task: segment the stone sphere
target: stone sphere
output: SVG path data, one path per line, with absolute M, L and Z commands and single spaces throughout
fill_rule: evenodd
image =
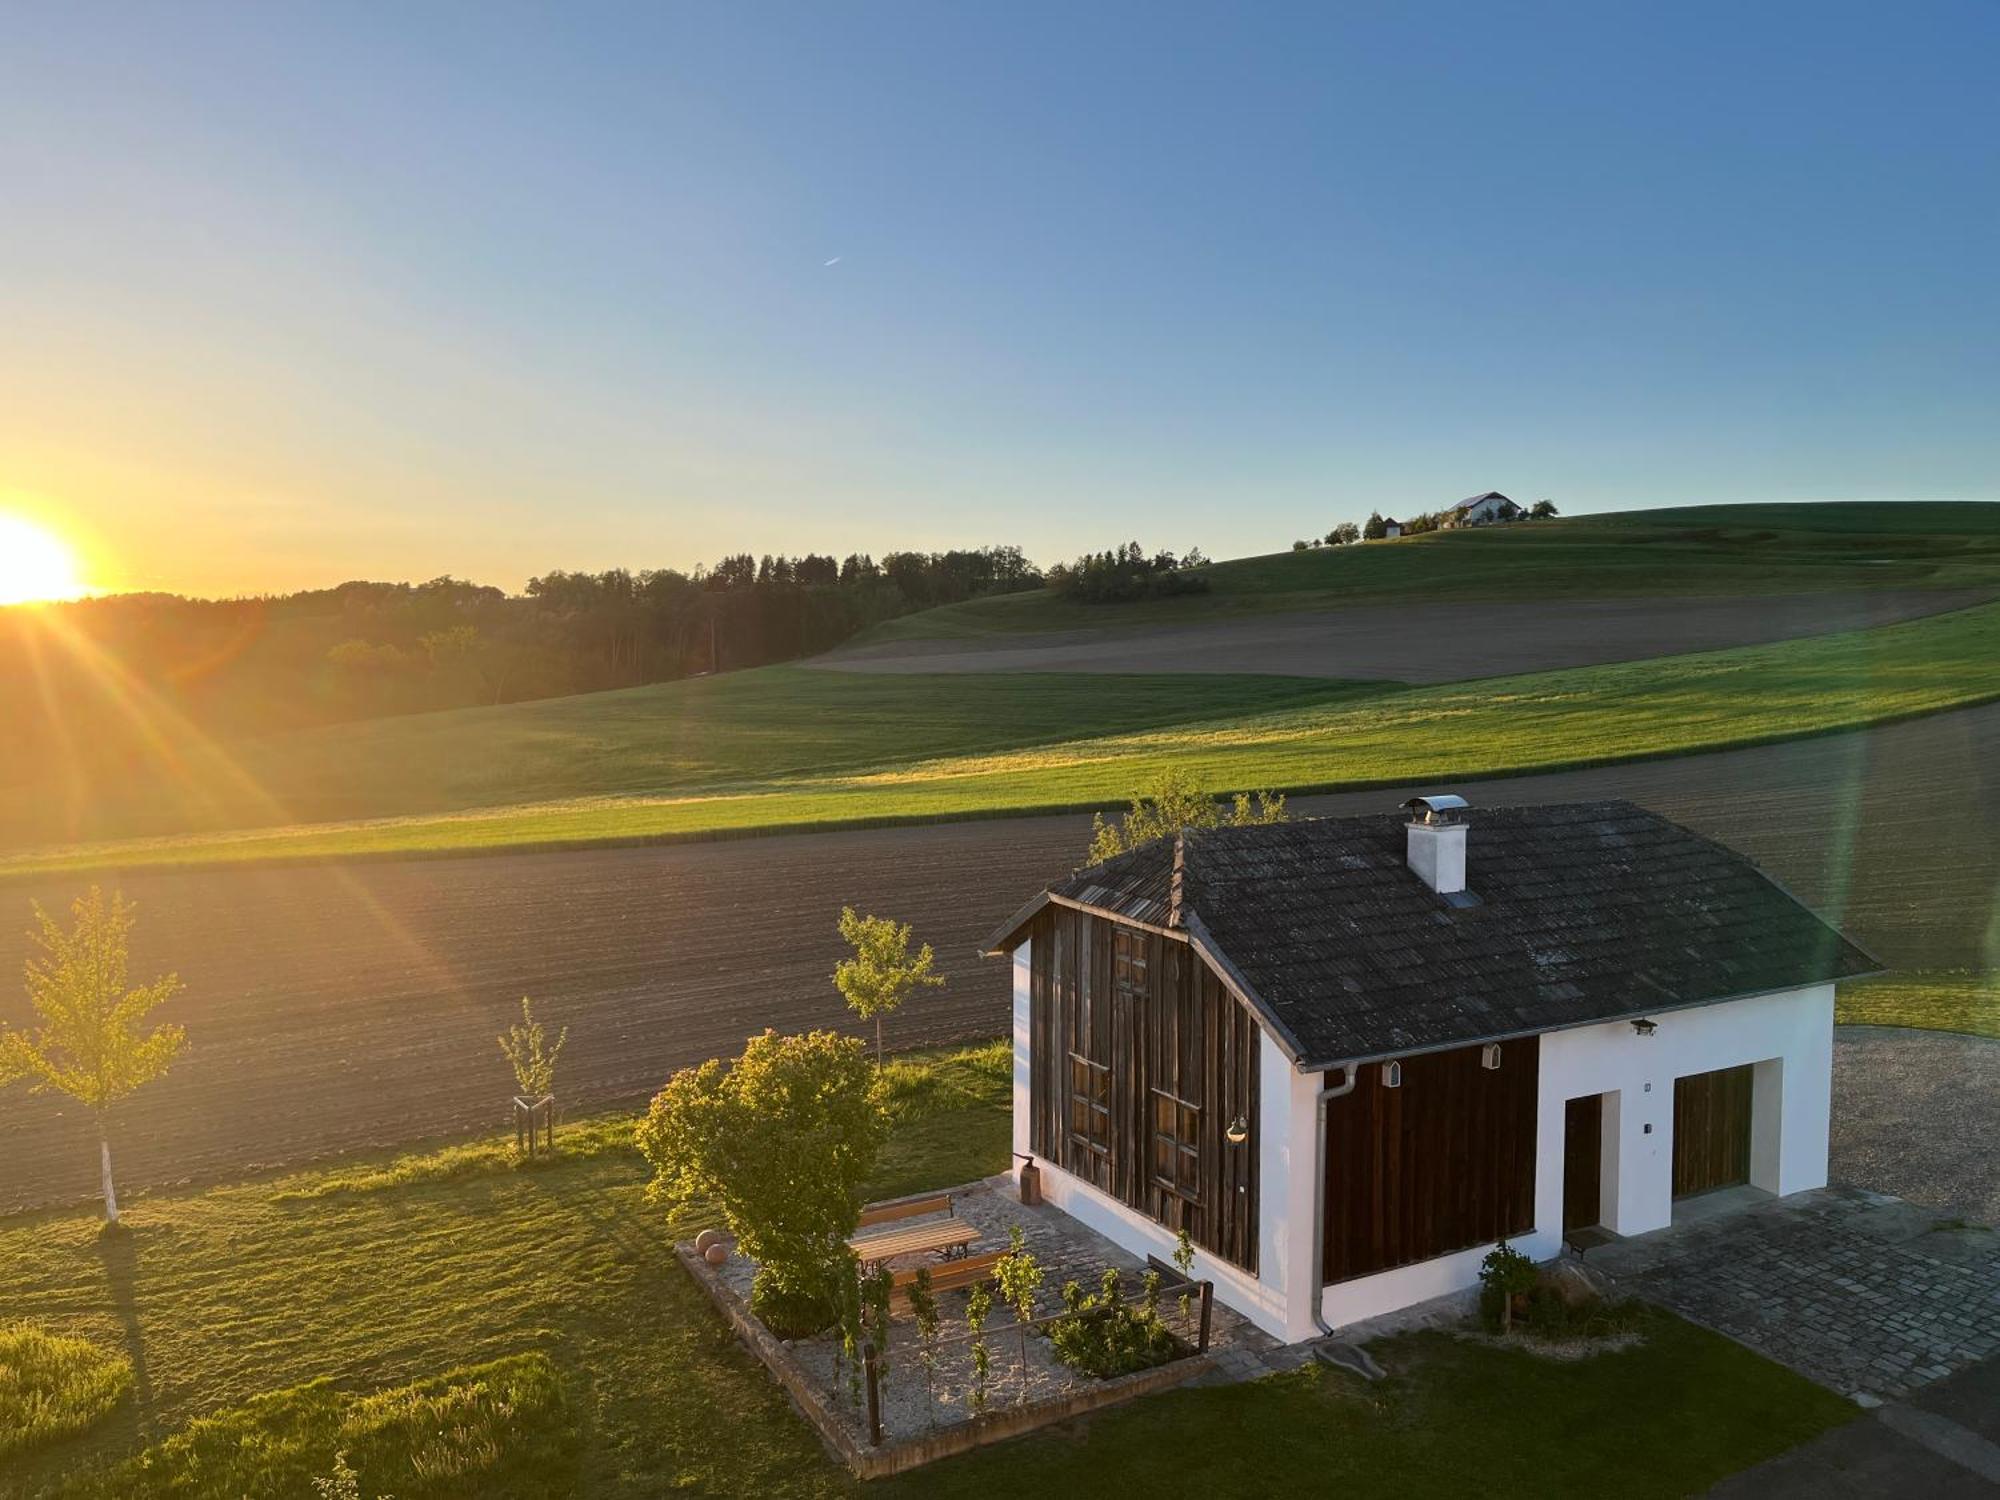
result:
M 719 1267 L 727 1261 L 729 1252 L 724 1244 L 718 1242 L 712 1244 L 703 1252 L 704 1258 L 709 1265 Z
M 697 1252 L 705 1255 L 711 1247 L 719 1243 L 723 1237 L 718 1230 L 711 1228 L 702 1230 L 695 1238 L 694 1245 Z

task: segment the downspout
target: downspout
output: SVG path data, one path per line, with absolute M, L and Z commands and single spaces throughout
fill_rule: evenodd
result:
M 1308 1272 L 1313 1279 L 1312 1320 L 1322 1335 L 1331 1335 L 1335 1331 L 1324 1319 L 1324 1280 L 1325 1137 L 1328 1100 L 1349 1094 L 1356 1086 L 1359 1064 L 1349 1063 L 1344 1066 L 1344 1080 L 1339 1084 L 1321 1088 L 1316 1097 L 1316 1121 L 1314 1135 L 1314 1176 L 1313 1251 Z

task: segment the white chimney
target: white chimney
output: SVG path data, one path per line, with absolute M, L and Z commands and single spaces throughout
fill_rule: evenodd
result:
M 1411 869 L 1433 890 L 1447 896 L 1466 890 L 1467 826 L 1459 817 L 1468 804 L 1461 796 L 1442 794 L 1411 799 L 1402 805 L 1412 815 L 1407 827 L 1407 861 Z

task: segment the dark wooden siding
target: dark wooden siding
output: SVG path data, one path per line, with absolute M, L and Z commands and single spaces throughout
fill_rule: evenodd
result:
M 1195 1243 L 1254 1273 L 1257 1263 L 1258 1027 L 1185 942 L 1059 906 L 1049 906 L 1030 925 L 1031 1144 L 1034 1152 L 1172 1229 L 1185 1228 Z M 1251 1139 L 1239 1147 L 1225 1141 L 1227 1126 L 1238 1115 L 1251 1127 Z M 1097 1087 L 1103 1089 L 1105 1114 L 1095 1109 Z
M 1673 1194 L 1676 1198 L 1749 1181 L 1753 1066 L 1746 1065 L 1676 1079 L 1674 1101 Z
M 1402 1086 L 1384 1087 L 1382 1063 L 1363 1065 L 1354 1092 L 1327 1102 L 1324 1278 L 1329 1282 L 1343 1281 L 1523 1233 L 1533 1227 L 1538 1088 L 1539 1038 L 1505 1042 L 1498 1070 L 1484 1069 L 1479 1046 L 1401 1058 Z

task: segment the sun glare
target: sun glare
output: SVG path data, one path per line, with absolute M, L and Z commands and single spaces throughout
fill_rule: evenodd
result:
M 0 606 L 75 598 L 88 592 L 78 576 L 75 558 L 70 548 L 48 530 L 21 518 L 0 514 Z

